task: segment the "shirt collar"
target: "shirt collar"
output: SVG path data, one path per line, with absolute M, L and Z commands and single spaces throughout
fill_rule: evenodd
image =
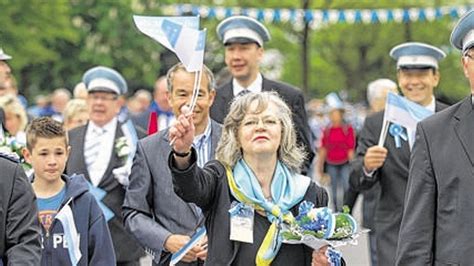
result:
M 234 96 L 238 95 L 241 91 L 245 90 L 249 90 L 250 92 L 257 93 L 261 92 L 262 90 L 263 77 L 262 76 L 259 72 L 255 80 L 246 88 L 240 85 L 236 79 L 232 79 L 233 91 Z
M 92 121 L 90 121 L 89 125 L 89 129 L 90 131 L 95 130 L 99 132 L 102 130 L 105 130 L 105 132 L 115 132 L 115 131 L 118 121 L 117 117 L 114 117 L 113 119 L 102 127 L 100 127 L 97 125 Z
M 431 103 L 424 107 L 427 109 L 433 112 L 434 114 L 436 106 L 436 101 L 434 96 L 432 96 L 432 100 Z
M 199 146 L 201 142 L 202 145 L 202 142 L 206 142 L 209 140 L 211 133 L 211 121 L 208 117 L 208 123 L 206 128 L 204 132 L 201 134 L 194 137 L 193 144 Z

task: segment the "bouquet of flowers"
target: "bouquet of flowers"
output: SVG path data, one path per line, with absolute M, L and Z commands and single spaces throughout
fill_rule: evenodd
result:
M 20 142 L 13 136 L 11 136 L 0 128 L 0 153 L 8 154 L 9 156 L 13 157 L 18 160 L 22 164 L 23 168 L 27 174 L 31 169 L 31 165 L 25 161 L 22 151 L 26 146 L 26 145 Z
M 356 221 L 349 213 L 349 209 L 345 206 L 343 213 L 333 213 L 328 207 L 318 208 L 314 208 L 314 204 L 305 200 L 299 207 L 299 213 L 297 217 L 290 216 L 286 218 L 283 226 L 281 235 L 284 243 L 297 244 L 303 243 L 316 250 L 323 246 L 328 245 L 332 247 L 342 246 L 348 244 L 357 244 L 357 238 L 361 232 L 358 231 L 358 227 Z

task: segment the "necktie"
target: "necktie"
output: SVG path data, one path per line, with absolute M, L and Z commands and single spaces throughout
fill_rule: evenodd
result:
M 84 149 L 84 156 L 87 168 L 89 173 L 91 172 L 91 168 L 95 161 L 96 161 L 100 151 L 101 146 L 100 144 L 102 140 L 102 137 L 105 132 L 105 130 L 98 128 L 93 130 L 92 129 L 92 134 L 87 138 Z
M 246 89 L 245 89 L 241 91 L 237 94 L 236 98 L 237 97 L 240 97 L 247 94 L 248 93 L 250 93 L 250 90 Z

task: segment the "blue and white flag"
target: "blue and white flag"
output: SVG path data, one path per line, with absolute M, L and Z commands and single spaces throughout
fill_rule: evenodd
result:
M 174 266 L 175 265 L 185 256 L 187 252 L 200 243 L 200 242 L 206 235 L 206 230 L 204 226 L 198 228 L 191 238 L 188 243 L 185 244 L 182 248 L 172 255 L 170 263 L 170 266 Z
M 59 220 L 62 224 L 67 244 L 70 261 L 73 266 L 77 265 L 82 256 L 80 249 L 80 235 L 77 231 L 76 225 L 75 224 L 75 220 L 73 215 L 72 210 L 69 204 L 72 199 L 72 197 L 57 214 L 55 218 Z
M 204 55 L 206 35 L 206 30 L 199 30 L 199 16 L 179 17 L 160 17 L 138 16 L 133 16 L 135 24 L 140 31 L 146 35 L 157 41 L 170 50 L 174 52 L 185 67 L 188 72 L 193 72 L 200 71 L 202 67 Z
M 133 18 L 134 22 L 138 29 L 138 30 L 160 43 L 167 48 L 175 52 L 172 46 L 169 42 L 167 37 L 163 31 L 162 24 L 164 20 L 170 20 L 174 22 L 189 28 L 195 29 L 199 29 L 199 16 L 172 16 L 168 17 L 148 16 L 140 16 L 134 15 Z
M 187 27 L 173 20 L 165 19 L 161 26 L 162 30 L 170 43 L 173 50 L 188 72 L 195 72 L 201 70 L 203 62 L 206 34 L 206 29 L 202 30 L 199 30 Z
M 384 125 L 390 122 L 397 124 L 406 128 L 408 132 L 408 136 L 410 147 L 414 146 L 413 145 L 416 132 L 416 126 L 418 122 L 433 114 L 434 112 L 429 110 L 426 108 L 403 97 L 390 92 L 387 97 L 384 115 Z

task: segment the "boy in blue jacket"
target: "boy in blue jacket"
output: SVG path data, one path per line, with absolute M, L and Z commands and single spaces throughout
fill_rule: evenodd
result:
M 115 265 L 116 261 L 110 234 L 104 215 L 93 195 L 88 192 L 88 184 L 82 175 L 74 175 L 70 177 L 63 175 L 70 148 L 62 124 L 48 117 L 42 117 L 33 120 L 27 129 L 27 147 L 24 151 L 25 160 L 33 166 L 34 174 L 32 186 L 37 198 L 38 210 L 38 217 L 42 226 L 42 265 Z

